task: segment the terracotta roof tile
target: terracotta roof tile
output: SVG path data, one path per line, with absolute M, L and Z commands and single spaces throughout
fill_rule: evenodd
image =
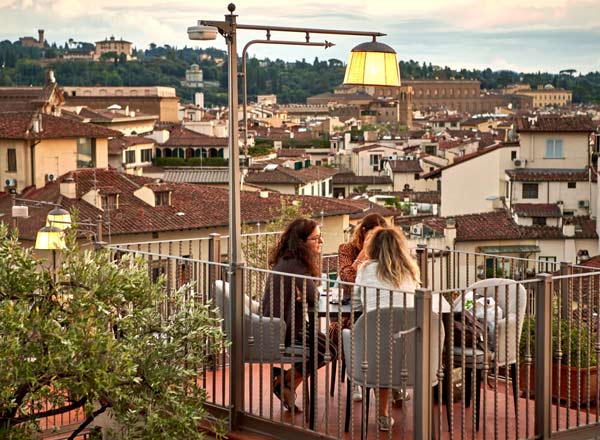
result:
M 517 225 L 513 218 L 505 210 L 492 212 L 466 215 L 453 217 L 456 221 L 457 235 L 457 241 L 513 240 L 522 239 L 565 239 L 561 228 L 550 226 L 521 226 Z M 576 225 L 575 238 L 598 238 L 595 229 L 595 221 L 589 217 L 580 216 L 570 218 L 571 222 Z
M 388 176 L 357 176 L 352 173 L 339 173 L 333 176 L 332 183 L 335 184 L 344 184 L 367 185 L 371 184 L 374 185 L 388 184 L 391 185 L 393 180 Z
M 393 173 L 419 173 L 423 171 L 420 164 L 420 160 L 393 160 L 388 162 Z
M 558 205 L 554 204 L 530 203 L 521 203 L 513 205 L 513 212 L 519 216 L 526 217 L 561 217 L 562 215 L 561 211 Z
M 181 126 L 176 126 L 171 129 L 169 139 L 165 142 L 159 145 L 163 147 L 201 147 L 224 146 L 228 146 L 228 139 L 209 136 L 187 129 Z
M 166 183 L 158 185 L 172 188 L 172 205 L 154 207 L 147 204 L 132 194 L 138 189 L 145 185 L 153 188 L 156 184 L 153 179 L 120 173 L 111 169 L 82 169 L 68 173 L 55 182 L 48 183 L 45 187 L 26 192 L 21 197 L 36 200 L 41 200 L 59 204 L 66 209 L 78 208 L 80 221 L 95 221 L 98 215 L 103 215 L 106 232 L 110 228 L 111 234 L 118 235 L 206 228 L 220 226 L 225 226 L 229 223 L 228 214 L 228 189 L 181 183 Z M 249 192 L 243 191 L 241 195 L 242 219 L 243 223 L 266 222 L 279 218 L 282 198 L 290 205 L 294 200 L 300 200 L 302 204 L 301 212 L 306 215 L 320 217 L 322 211 L 324 216 L 355 213 L 358 209 L 335 199 L 313 196 L 282 195 L 270 192 L 268 198 L 262 198 L 258 192 Z M 109 213 L 104 212 L 80 198 L 93 188 L 117 187 L 120 191 L 118 208 Z M 44 224 L 49 209 L 42 208 L 30 210 L 30 217 L 26 219 L 19 219 L 18 227 L 22 237 L 33 240 L 37 232 Z M 73 178 L 77 186 L 76 199 L 68 199 L 60 195 L 60 183 L 67 177 Z M 11 221 L 11 201 L 9 196 L 0 197 L 0 221 Z
M 34 118 L 37 118 L 39 114 L 35 112 L 7 112 L 5 113 L 0 113 L 0 139 L 49 139 L 86 137 L 91 138 L 106 138 L 123 136 L 120 132 L 96 125 L 87 123 L 83 123 L 75 120 L 45 114 L 41 114 L 42 121 L 41 125 L 42 129 L 39 133 L 34 133 L 32 128 Z
M 58 88 L 56 83 L 51 83 L 42 87 L 0 87 L 0 112 L 31 111 L 39 111 L 45 103 L 49 100 L 53 93 L 59 94 L 59 100 L 62 101 L 62 92 Z
M 338 199 L 338 203 L 339 202 L 359 210 L 349 216 L 352 219 L 361 219 L 365 216 L 371 213 L 377 213 L 385 217 L 392 217 L 398 215 L 398 211 L 394 209 L 391 209 L 376 203 L 372 202 L 365 198 L 354 199 L 348 198 L 346 199 Z
M 284 183 L 293 184 L 304 184 L 324 179 L 332 176 L 336 174 L 338 170 L 326 167 L 314 166 L 297 170 L 281 166 L 273 170 L 267 170 L 253 171 L 249 172 L 245 178 L 246 182 L 254 184 Z
M 522 169 L 513 169 L 504 171 L 513 181 L 530 182 L 539 182 L 552 181 L 569 182 L 588 181 L 589 177 L 589 168 L 579 169 L 562 169 L 524 168 Z M 591 174 L 595 177 L 595 172 Z
M 281 149 L 277 150 L 277 156 L 280 157 L 303 157 L 307 154 L 306 153 L 305 149 L 281 148 L 283 149 Z
M 525 117 L 517 119 L 517 132 L 592 132 L 598 129 L 598 122 L 594 123 L 588 116 L 561 116 L 551 115 L 543 116 L 539 115 L 533 118 L 529 117 Z

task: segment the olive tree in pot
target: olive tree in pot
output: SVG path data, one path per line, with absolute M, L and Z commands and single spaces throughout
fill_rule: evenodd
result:
M 98 419 L 109 414 L 110 424 L 105 439 L 148 438 L 170 440 L 174 438 L 203 439 L 201 426 L 204 416 L 205 392 L 198 377 L 211 349 L 219 351 L 223 347 L 221 327 L 211 307 L 194 300 L 196 294 L 190 290 L 171 292 L 168 316 L 161 314 L 157 305 L 165 303 L 163 282 L 153 282 L 148 275 L 148 267 L 143 259 L 124 254 L 118 261 L 112 259 L 109 250 L 86 251 L 76 248 L 74 232 L 69 234 L 67 246 L 54 273 L 10 235 L 6 226 L 0 222 L 0 357 L 3 365 L 0 369 L 0 438 L 12 440 L 36 438 L 48 428 L 48 417 L 69 413 L 71 438 L 99 423 Z

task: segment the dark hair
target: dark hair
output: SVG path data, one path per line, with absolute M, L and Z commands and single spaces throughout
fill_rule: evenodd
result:
M 297 259 L 304 263 L 310 275 L 316 277 L 320 277 L 319 259 L 319 255 L 315 255 L 307 243 L 307 239 L 319 224 L 311 219 L 301 218 L 293 221 L 287 226 L 276 245 L 270 250 L 268 262 L 271 268 L 276 265 L 280 259 Z
M 380 214 L 376 213 L 371 213 L 364 217 L 361 221 L 356 227 L 351 240 L 351 244 L 360 250 L 363 247 L 366 233 L 373 229 L 377 227 L 384 227 L 388 226 L 387 222 Z

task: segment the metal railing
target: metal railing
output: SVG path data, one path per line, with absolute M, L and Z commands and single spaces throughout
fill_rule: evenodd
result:
M 204 302 L 213 301 L 222 320 L 225 333 L 231 338 L 235 326 L 242 325 L 243 340 L 230 342 L 243 345 L 244 365 L 230 365 L 228 349 L 221 352 L 199 375 L 210 407 L 235 417 L 239 426 L 281 438 L 406 438 L 526 438 L 574 438 L 600 428 L 597 404 L 600 400 L 600 386 L 596 374 L 600 361 L 600 272 L 581 266 L 526 259 L 418 247 L 416 254 L 423 284 L 414 292 L 394 292 L 351 284 L 356 294 L 340 305 L 341 286 L 348 283 L 266 270 L 267 252 L 276 234 L 245 235 L 242 247 L 250 264 L 242 267 L 242 292 L 228 292 L 229 266 L 221 260 L 224 238 L 215 233 L 198 245 L 161 244 L 161 249 L 178 250 L 171 255 L 145 251 L 145 245 L 112 246 L 114 253 L 134 252 L 148 259 L 149 276 L 166 276 L 165 296 L 187 282 L 192 284 Z M 289 371 L 294 364 L 301 373 L 288 377 L 289 389 L 296 389 L 298 411 L 291 401 L 285 402 L 284 385 L 278 391 L 277 368 Z M 377 404 L 381 395 L 397 426 L 387 432 L 377 430 L 381 407 Z M 243 406 L 234 408 L 229 393 L 231 380 L 241 380 L 244 393 Z M 357 383 L 373 389 L 375 403 L 369 412 L 365 390 L 360 403 L 352 400 Z M 232 314 L 226 297 L 234 293 L 244 303 L 243 319 Z M 322 258 L 322 273 L 335 274 L 336 255 Z M 387 388 L 399 390 L 402 404 L 395 403 Z M 542 263 L 552 274 L 538 273 Z M 316 299 L 312 288 L 321 286 Z M 280 322 L 287 312 L 289 322 Z M 368 303 L 373 311 L 364 313 Z M 284 296 L 294 294 L 293 302 Z

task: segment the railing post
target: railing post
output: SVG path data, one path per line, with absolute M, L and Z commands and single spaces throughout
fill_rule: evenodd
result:
M 565 319 L 569 316 L 571 304 L 569 300 L 569 279 L 564 278 L 560 280 L 560 286 L 561 318 Z M 572 272 L 570 263 L 566 262 L 560 262 L 560 275 L 563 276 L 570 275 Z
M 103 219 L 102 215 L 99 214 L 97 217 L 97 241 L 98 243 L 102 243 L 103 241 Z
M 536 289 L 536 317 L 535 340 L 535 436 L 539 439 L 549 439 L 551 434 L 551 410 L 552 406 L 551 393 L 551 375 L 552 347 L 552 287 L 553 285 L 552 276 L 548 274 L 540 274 L 537 276 L 538 282 Z
M 426 244 L 418 244 L 416 252 L 417 254 L 417 263 L 419 267 L 421 280 L 421 288 L 428 288 L 428 276 L 427 267 L 428 269 L 427 263 L 428 253 L 427 255 L 428 250 Z
M 216 280 L 221 278 L 220 275 L 220 268 L 217 264 L 221 262 L 221 235 L 217 233 L 209 233 L 208 252 L 208 258 L 211 263 L 218 263 L 216 264 L 211 264 L 209 268 L 209 292 L 213 292 L 214 284 Z
M 431 374 L 430 344 L 431 340 L 431 325 L 432 295 L 430 290 L 422 289 L 417 289 L 415 295 L 416 330 L 415 355 L 414 416 L 414 440 L 428 440 L 432 438 L 432 397 Z

